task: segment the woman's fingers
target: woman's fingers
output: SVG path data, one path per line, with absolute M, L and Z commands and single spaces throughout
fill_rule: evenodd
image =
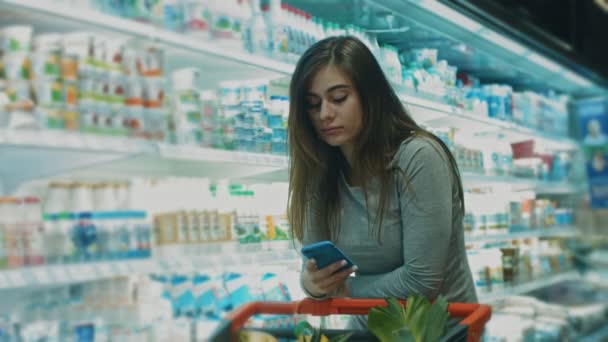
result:
M 313 280 L 318 280 L 318 281 L 329 278 L 330 277 L 348 263 L 344 260 L 341 260 L 315 272 L 311 274 Z
M 351 274 L 357 270 L 356 265 L 347 269 L 334 274 L 319 281 L 316 285 L 325 293 L 329 293 L 342 284 Z
M 317 271 L 316 260 L 314 259 L 309 259 L 306 264 L 306 268 L 310 273 Z

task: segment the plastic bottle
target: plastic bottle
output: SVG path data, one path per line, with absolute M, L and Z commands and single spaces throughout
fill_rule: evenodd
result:
M 269 31 L 268 38 L 272 45 L 273 57 L 274 58 L 285 61 L 287 60 L 288 46 L 288 24 L 286 21 L 284 12 L 281 6 L 281 0 L 271 0 L 269 9 L 266 13 L 266 26 Z
M 25 261 L 26 265 L 40 265 L 45 263 L 45 243 L 44 239 L 45 235 L 44 227 L 42 219 L 42 212 L 39 198 L 31 197 L 26 197 L 24 200 L 24 213 L 23 234 L 23 238 Z
M 7 224 L 6 220 L 8 207 L 8 202 L 6 198 L 0 197 L 0 269 L 6 268 L 6 261 L 7 253 L 5 237 L 7 228 Z
M 8 198 L 6 205 L 7 209 L 5 219 L 5 244 L 7 253 L 6 255 L 8 268 L 15 268 L 22 267 L 24 263 L 23 236 L 23 209 L 22 200 L 17 198 Z
M 266 23 L 262 14 L 260 4 L 260 0 L 250 0 L 251 16 L 248 26 L 248 33 L 245 42 L 247 51 L 253 53 L 271 57 L 271 51 L 269 47 L 268 37 Z
M 185 29 L 190 35 L 207 40 L 210 38 L 210 30 L 212 18 L 210 4 L 211 6 L 211 0 L 184 0 L 184 15 Z
M 167 30 L 182 32 L 184 27 L 184 9 L 181 3 L 181 0 L 162 0 L 163 4 L 164 26 Z

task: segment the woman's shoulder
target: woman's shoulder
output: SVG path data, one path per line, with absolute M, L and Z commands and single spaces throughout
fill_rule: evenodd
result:
M 416 135 L 402 141 L 391 161 L 388 166 L 391 168 L 400 168 L 404 169 L 409 165 L 414 165 L 422 163 L 429 163 L 433 164 L 437 163 L 444 164 L 447 160 L 446 155 L 440 144 L 431 137 Z

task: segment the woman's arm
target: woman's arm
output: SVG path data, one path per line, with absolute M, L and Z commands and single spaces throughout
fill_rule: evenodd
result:
M 443 153 L 436 150 L 440 148 L 435 142 L 431 142 L 426 139 L 416 139 L 401 147 L 397 165 L 406 177 L 400 177 L 396 184 L 399 188 L 403 235 L 403 266 L 385 274 L 351 277 L 348 281 L 348 290 L 352 297 L 362 297 L 377 298 L 390 297 L 405 298 L 412 292 L 421 294 L 429 298 L 434 298 L 438 295 L 443 283 L 448 249 L 452 231 L 452 176 L 449 164 Z

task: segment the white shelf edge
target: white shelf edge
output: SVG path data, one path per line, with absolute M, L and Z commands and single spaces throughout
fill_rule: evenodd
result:
M 142 38 L 155 42 L 210 55 L 224 59 L 242 63 L 282 74 L 290 74 L 295 70 L 295 65 L 239 51 L 228 50 L 210 42 L 190 37 L 186 35 L 132 20 L 102 13 L 94 10 L 79 8 L 69 8 L 64 5 L 58 5 L 50 1 L 24 0 L 1 0 L 0 5 L 11 10 L 19 9 L 54 16 L 107 30 Z
M 489 175 L 467 171 L 462 171 L 461 176 L 464 184 L 487 183 L 504 183 L 518 186 L 529 187 L 529 189 L 539 193 L 547 194 L 558 193 L 556 194 L 565 193 L 572 193 L 580 190 L 580 186 L 568 181 L 548 181 L 522 177 L 510 176 Z
M 170 159 L 178 159 L 194 161 L 196 160 L 216 162 L 226 162 L 250 164 L 264 166 L 287 167 L 288 163 L 288 157 L 270 154 L 256 153 L 208 148 L 193 146 L 174 145 L 162 143 L 158 143 L 158 149 L 160 157 Z
M 144 259 L 117 261 L 107 261 L 58 265 L 46 265 L 0 270 L 0 290 L 12 289 L 51 285 L 61 285 L 102 280 L 131 275 L 139 275 L 170 272 L 181 272 L 190 273 L 197 270 L 204 271 L 217 267 L 229 269 L 235 267 L 245 267 L 262 264 L 270 266 L 274 265 L 300 261 L 300 257 L 297 252 L 283 241 L 275 243 L 242 245 L 230 242 L 214 243 L 208 243 L 209 248 L 219 248 L 220 253 L 215 255 L 211 253 L 194 257 L 171 258 L 167 257 L 155 257 Z M 239 247 L 244 247 L 239 251 Z
M 540 279 L 535 280 L 509 287 L 493 292 L 478 293 L 479 301 L 481 303 L 491 303 L 505 298 L 511 296 L 520 295 L 539 289 L 554 285 L 564 281 L 575 280 L 581 278 L 577 271 L 570 271 L 568 272 L 546 276 Z
M 550 136 L 542 132 L 510 122 L 475 114 L 475 113 L 455 107 L 451 105 L 419 97 L 401 92 L 397 89 L 399 97 L 404 104 L 421 107 L 441 113 L 445 116 L 449 116 L 461 118 L 483 124 L 493 128 L 505 130 L 517 134 L 528 136 L 532 139 L 540 139 L 549 141 L 571 149 L 577 149 L 580 145 L 577 141 L 569 137 L 558 137 Z M 427 120 L 418 120 L 428 124 L 441 119 L 435 118 Z
M 558 226 L 551 228 L 537 228 L 527 231 L 499 234 L 491 234 L 471 236 L 465 235 L 465 242 L 468 243 L 497 242 L 529 238 L 540 238 L 563 237 L 573 237 L 578 235 L 578 233 L 575 226 Z

